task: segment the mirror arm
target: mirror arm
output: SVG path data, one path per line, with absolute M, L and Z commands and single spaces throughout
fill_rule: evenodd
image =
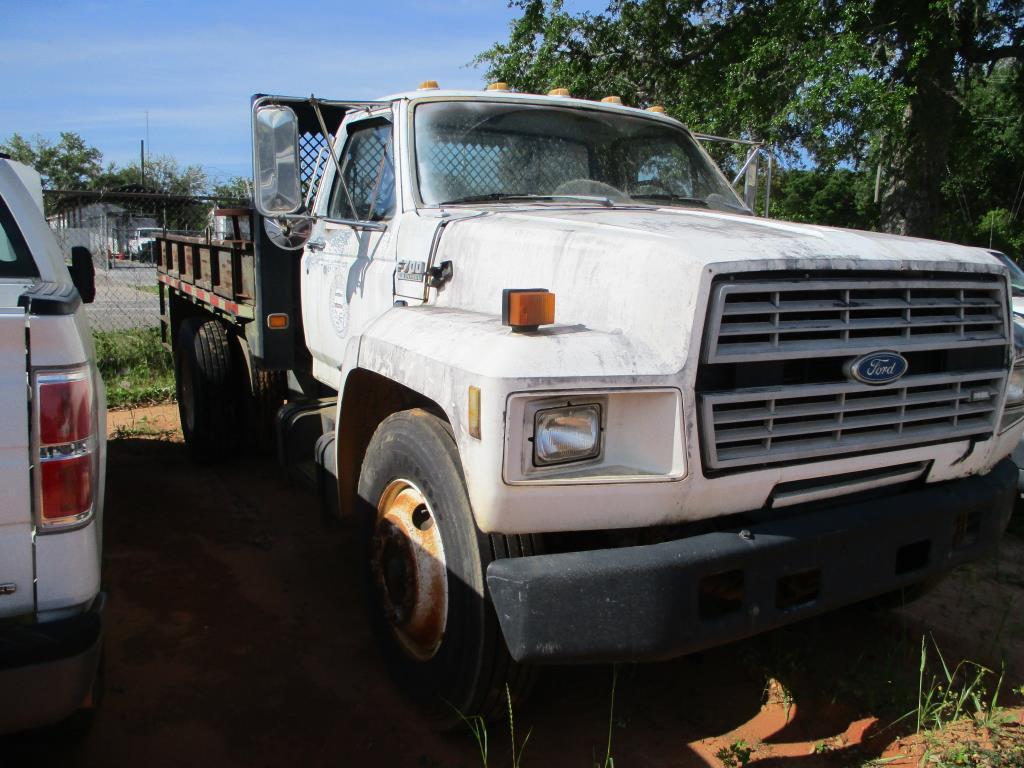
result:
M 318 100 L 311 94 L 309 102 L 313 109 L 319 124 L 320 129 L 322 133 L 326 138 L 330 151 L 330 155 L 332 159 L 338 179 L 339 184 L 344 191 L 348 205 L 354 220 L 358 220 L 358 216 L 349 189 L 345 183 L 341 172 L 340 163 L 336 154 L 337 136 L 336 134 L 332 140 L 331 135 L 327 128 L 319 106 Z

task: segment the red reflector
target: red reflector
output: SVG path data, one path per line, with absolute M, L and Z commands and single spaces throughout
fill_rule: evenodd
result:
M 80 515 L 88 511 L 92 503 L 91 471 L 92 465 L 91 456 L 84 455 L 73 458 L 41 462 L 42 517 L 46 520 L 52 520 Z
M 90 385 L 87 379 L 59 381 L 41 381 L 39 385 L 39 407 L 40 445 L 62 444 L 82 440 L 90 435 L 92 422 Z

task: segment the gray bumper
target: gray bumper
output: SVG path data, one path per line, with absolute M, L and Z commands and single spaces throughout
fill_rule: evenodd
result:
M 19 624 L 0 627 L 0 714 L 0 734 L 18 731 L 56 723 L 71 715 L 82 705 L 92 688 L 97 671 L 102 641 L 102 613 L 105 603 L 105 595 L 101 593 L 87 611 L 73 617 L 43 624 Z
M 486 580 L 508 647 L 518 662 L 616 661 L 664 659 L 726 643 L 919 582 L 990 553 L 1004 532 L 1017 494 L 1018 469 L 1006 459 L 988 474 L 865 501 L 829 506 L 737 530 L 710 533 L 652 545 L 535 556 L 491 562 Z

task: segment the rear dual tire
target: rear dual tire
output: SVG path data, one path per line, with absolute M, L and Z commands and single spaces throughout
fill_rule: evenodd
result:
M 439 728 L 455 727 L 463 716 L 481 715 L 490 719 L 507 711 L 506 688 L 513 702 L 524 699 L 533 683 L 534 669 L 517 664 L 509 655 L 485 586 L 486 565 L 496 559 L 534 554 L 533 537 L 483 534 L 475 526 L 455 441 L 447 423 L 421 409 L 393 413 L 379 425 L 366 452 L 358 485 L 358 518 L 370 619 L 386 661 L 398 685 Z
M 274 425 L 277 410 L 284 401 L 286 392 L 285 380 L 283 372 L 256 370 L 251 378 L 240 345 L 224 323 L 214 318 L 193 317 L 183 321 L 179 329 L 175 351 L 176 390 L 182 429 L 188 450 L 196 461 L 211 463 L 224 460 L 233 454 L 243 436 L 246 450 L 256 453 L 268 453 L 274 445 Z

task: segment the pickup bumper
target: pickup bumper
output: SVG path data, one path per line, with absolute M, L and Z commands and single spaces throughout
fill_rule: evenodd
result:
M 102 614 L 106 596 L 101 592 L 88 610 L 75 616 L 46 623 L 0 625 L 0 734 L 18 731 L 56 723 L 71 715 L 84 703 L 92 688 L 97 672 L 102 641 Z
M 709 533 L 658 544 L 497 560 L 487 567 L 488 587 L 510 652 L 517 661 L 534 663 L 657 660 L 682 655 L 729 642 L 920 582 L 991 553 L 1007 526 L 1017 492 L 1018 468 L 1007 458 L 987 474 L 871 500 L 828 507 L 735 530 Z

